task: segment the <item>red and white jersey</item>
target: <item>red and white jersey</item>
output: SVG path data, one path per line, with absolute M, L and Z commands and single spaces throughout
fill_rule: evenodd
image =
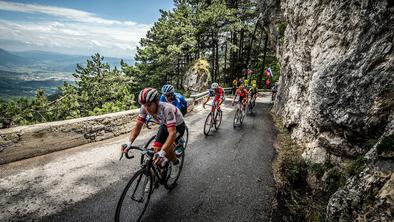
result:
M 138 114 L 137 120 L 140 121 L 144 122 L 146 121 L 146 117 L 148 114 L 152 116 L 160 125 L 165 125 L 168 127 L 166 128 L 174 127 L 178 126 L 184 122 L 183 116 L 179 109 L 170 103 L 164 102 L 159 102 L 158 111 L 157 115 L 155 116 L 149 113 L 144 107 L 145 106 L 141 106 L 139 116 Z

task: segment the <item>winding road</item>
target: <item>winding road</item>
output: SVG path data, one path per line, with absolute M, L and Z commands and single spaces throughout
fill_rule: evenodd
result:
M 254 115 L 246 117 L 242 127 L 234 129 L 232 123 L 234 108 L 227 102 L 223 107 L 223 121 L 219 130 L 212 130 L 210 135 L 205 137 L 203 133 L 204 120 L 210 110 L 197 107 L 186 119 L 190 136 L 184 167 L 177 187 L 170 192 L 161 186 L 155 190 L 144 216 L 144 221 L 268 221 L 274 191 L 274 183 L 272 173 L 272 161 L 274 157 L 273 145 L 275 137 L 275 130 L 269 113 L 271 106 L 268 101 L 270 96 L 266 95 L 257 99 Z M 138 167 L 138 159 L 118 161 L 119 145 L 126 141 L 127 134 L 119 137 L 111 139 L 0 166 L 0 221 L 113 221 L 116 205 L 122 190 L 133 173 Z M 135 144 L 142 144 L 154 131 L 145 131 Z

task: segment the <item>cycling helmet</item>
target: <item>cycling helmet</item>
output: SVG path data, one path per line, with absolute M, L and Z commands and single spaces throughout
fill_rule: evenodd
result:
M 158 100 L 159 96 L 159 94 L 156 89 L 152 88 L 146 88 L 142 90 L 141 90 L 138 97 L 138 101 L 141 105 Z
M 211 88 L 213 89 L 217 89 L 219 87 L 218 83 L 212 83 Z
M 174 92 L 175 91 L 173 86 L 169 84 L 165 85 L 164 85 L 161 90 L 162 94 L 165 95 L 173 94 Z

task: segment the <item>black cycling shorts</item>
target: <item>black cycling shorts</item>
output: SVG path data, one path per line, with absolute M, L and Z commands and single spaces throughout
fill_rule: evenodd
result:
M 164 125 L 160 125 L 160 126 L 155 139 L 155 142 L 159 143 L 162 145 L 166 142 L 168 135 L 168 131 L 166 126 Z M 176 141 L 181 138 L 184 134 L 186 127 L 185 122 L 183 122 L 183 123 L 177 126 L 176 127 Z
M 242 102 L 246 97 L 247 96 L 243 97 L 239 96 L 239 98 L 238 102 Z

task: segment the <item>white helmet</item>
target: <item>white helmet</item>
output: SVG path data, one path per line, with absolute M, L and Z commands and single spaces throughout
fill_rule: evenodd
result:
M 218 83 L 212 83 L 211 88 L 213 89 L 217 89 L 219 87 Z
M 151 102 L 152 102 L 159 99 L 159 94 L 156 89 L 150 88 L 146 88 L 142 90 L 141 90 L 138 97 L 138 100 L 141 105 Z

